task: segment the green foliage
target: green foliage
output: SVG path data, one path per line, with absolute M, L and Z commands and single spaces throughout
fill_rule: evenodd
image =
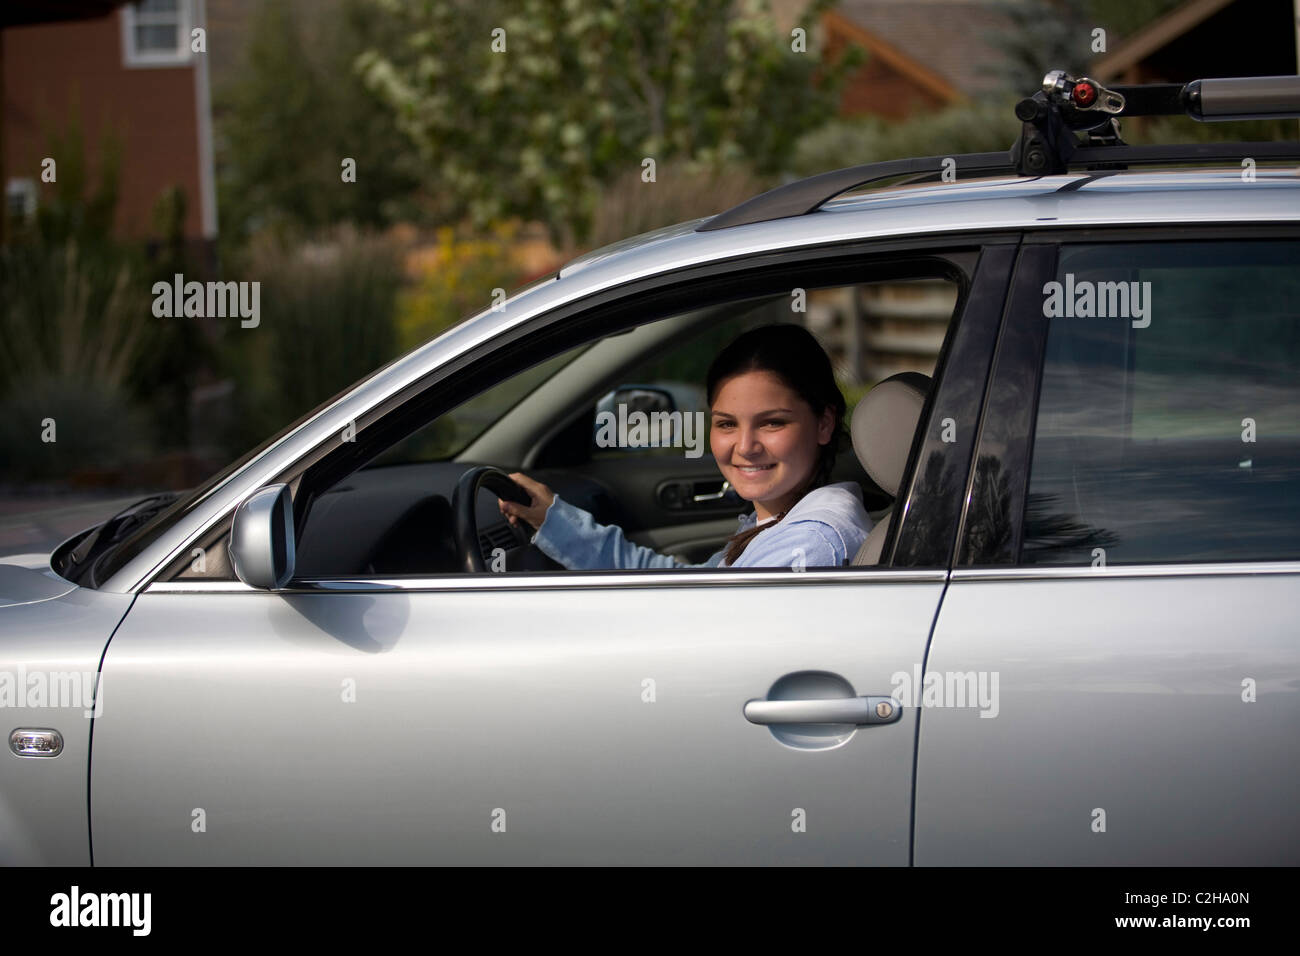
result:
M 58 372 L 40 371 L 27 375 L 0 399 L 0 479 L 15 482 L 49 481 L 59 479 L 88 480 L 92 475 L 126 468 L 149 456 L 148 423 L 142 410 L 128 399 L 123 390 L 102 379 L 73 376 Z M 43 441 L 46 423 L 53 422 L 55 441 Z
M 148 453 L 151 446 L 149 420 L 133 397 L 132 378 L 141 363 L 148 335 L 149 304 L 139 267 L 125 254 L 114 255 L 111 247 L 91 245 L 88 252 L 72 237 L 59 246 L 30 235 L 0 248 L 0 475 L 9 481 L 66 478 L 87 470 L 111 469 Z M 55 442 L 41 440 L 44 420 L 54 419 Z
M 239 265 L 238 273 L 260 282 L 260 324 L 254 328 L 230 327 L 223 345 L 223 363 L 235 380 L 236 419 L 227 443 L 247 448 L 395 357 L 398 351 L 394 317 L 401 272 L 395 251 L 384 241 L 343 230 L 325 240 L 289 248 L 268 237 L 262 237 L 248 250 L 248 261 Z
M 48 130 L 47 154 L 55 161 L 56 181 L 48 185 L 33 222 L 12 222 L 6 244 L 0 248 L 0 476 L 7 480 L 44 480 L 73 477 L 82 472 L 116 468 L 147 454 L 151 445 L 150 424 L 138 401 L 135 379 L 148 354 L 151 337 L 147 269 L 141 250 L 110 238 L 118 196 L 121 146 L 107 133 L 93 177 L 87 161 L 84 138 L 75 116 L 63 129 Z M 55 442 L 42 441 L 43 422 L 53 419 Z
M 435 191 L 452 199 L 451 216 L 467 214 L 479 225 L 511 216 L 546 222 L 557 239 L 582 242 L 590 235 L 600 185 L 652 158 L 657 164 L 679 158 L 715 168 L 745 162 L 764 174 L 781 168 L 804 135 L 834 113 L 838 88 L 859 57 L 847 57 L 828 69 L 814 50 L 792 52 L 791 37 L 777 31 L 766 0 L 735 4 L 716 0 L 481 0 L 460 3 L 371 0 L 376 9 L 398 20 L 409 40 L 401 51 L 369 50 L 356 64 L 370 86 L 390 105 L 403 129 L 418 143 L 433 175 Z M 803 16 L 805 30 L 831 0 L 815 0 Z
M 776 185 L 776 176 L 759 176 L 748 172 L 742 167 L 723 170 L 702 167 L 684 160 L 672 160 L 658 165 L 655 183 L 644 182 L 637 167 L 604 184 L 595 210 L 588 244 L 593 248 L 674 224 L 720 213 Z
M 919 115 L 906 120 L 892 122 L 876 117 L 861 117 L 833 121 L 805 138 L 790 164 L 796 175 L 811 175 L 833 169 L 878 161 L 1009 149 L 1019 134 L 1021 124 L 1014 116 L 1012 99 L 959 104 L 936 113 Z
M 0 379 L 9 391 L 18 390 L 26 379 L 40 377 L 93 380 L 114 388 L 123 387 L 138 355 L 144 317 L 148 315 L 148 300 L 140 294 L 143 283 L 134 279 L 131 264 L 123 257 L 116 262 L 103 255 L 85 257 L 74 238 L 59 247 L 26 241 L 6 246 L 0 254 L 0 288 L 4 292 L 0 320 Z
M 359 0 L 344 0 L 301 7 L 284 0 L 271 0 L 260 7 L 250 33 L 246 67 L 238 79 L 215 93 L 222 238 L 232 249 L 260 228 L 296 234 L 346 221 L 365 226 L 385 225 L 411 214 L 422 173 L 414 150 L 389 114 L 350 68 L 360 51 L 374 47 L 385 49 L 397 44 L 392 19 L 377 16 Z M 356 160 L 356 182 L 342 181 L 344 158 Z
M 1076 76 L 1085 74 L 1087 65 L 1094 59 L 1092 31 L 1099 27 L 1106 30 L 1107 51 L 1113 51 L 1122 40 L 1180 4 L 1183 0 L 995 0 L 992 6 L 1006 18 L 1009 27 L 987 37 L 1005 56 L 999 79 L 1004 90 L 1019 96 L 1030 95 L 1039 88 L 1043 76 L 1051 69 L 1064 69 Z
M 1296 120 L 1258 120 L 1209 123 L 1199 122 L 1189 117 L 1136 118 L 1123 124 L 1123 139 L 1129 144 L 1153 144 L 1230 141 L 1242 142 L 1286 141 L 1296 139 Z
M 509 225 L 498 225 L 489 235 L 474 238 L 458 236 L 450 226 L 438 229 L 436 246 L 426 254 L 421 264 L 423 275 L 414 286 L 403 291 L 399 297 L 397 325 L 401 348 L 410 350 L 491 305 L 493 289 L 511 290 L 519 285 L 521 276 L 511 257 L 510 246 L 516 231 Z
M 1051 69 L 1063 69 L 1077 76 L 1084 74 L 1086 66 L 1094 55 L 1091 51 L 1091 29 L 1101 25 L 1092 16 L 1088 0 L 994 0 L 991 6 L 1005 17 L 1008 26 L 985 37 L 1004 55 L 998 71 L 1001 90 L 1018 97 L 1028 96 L 1040 88 L 1043 76 Z
M 93 186 L 86 154 L 84 137 L 74 99 L 66 127 L 46 129 L 48 156 L 55 160 L 56 180 L 44 189 L 35 219 L 35 236 L 25 236 L 56 246 L 73 239 L 82 247 L 99 246 L 109 243 L 118 200 L 123 143 L 113 130 L 107 129 L 101 134 Z

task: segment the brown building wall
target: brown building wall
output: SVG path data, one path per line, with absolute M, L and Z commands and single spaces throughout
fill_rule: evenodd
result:
M 153 236 L 152 210 L 161 191 L 178 184 L 187 198 L 185 237 L 196 239 L 202 236 L 195 73 L 191 66 L 127 68 L 124 63 L 119 11 L 90 20 L 8 28 L 2 31 L 4 79 L 4 170 L 6 178 L 31 177 L 42 190 L 51 188 L 40 183 L 41 159 L 49 154 L 48 132 L 65 130 L 75 105 L 85 142 L 90 175 L 96 177 L 105 131 L 112 131 L 121 141 L 122 158 L 116 228 L 123 237 Z

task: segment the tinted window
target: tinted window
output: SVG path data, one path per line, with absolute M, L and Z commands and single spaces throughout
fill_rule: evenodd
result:
M 1133 244 L 1062 247 L 1055 284 L 1044 287 L 1044 315 L 1049 327 L 1027 502 L 1022 563 L 1039 564 L 1236 561 L 1300 558 L 1300 241 Z

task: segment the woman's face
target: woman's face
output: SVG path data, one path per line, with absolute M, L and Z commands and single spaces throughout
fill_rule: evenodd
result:
M 756 516 L 761 520 L 788 509 L 797 490 L 806 482 L 815 467 L 820 446 L 830 441 L 834 425 L 834 410 L 828 407 L 819 420 L 806 401 L 771 372 L 751 371 L 724 380 L 718 389 L 711 411 L 710 447 L 723 475 L 743 498 L 754 502 Z

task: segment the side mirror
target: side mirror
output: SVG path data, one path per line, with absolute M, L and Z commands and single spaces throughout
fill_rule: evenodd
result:
M 250 587 L 271 590 L 283 588 L 293 576 L 295 560 L 292 498 L 287 484 L 279 483 L 261 488 L 238 506 L 233 517 L 228 548 L 231 563 L 238 578 Z

